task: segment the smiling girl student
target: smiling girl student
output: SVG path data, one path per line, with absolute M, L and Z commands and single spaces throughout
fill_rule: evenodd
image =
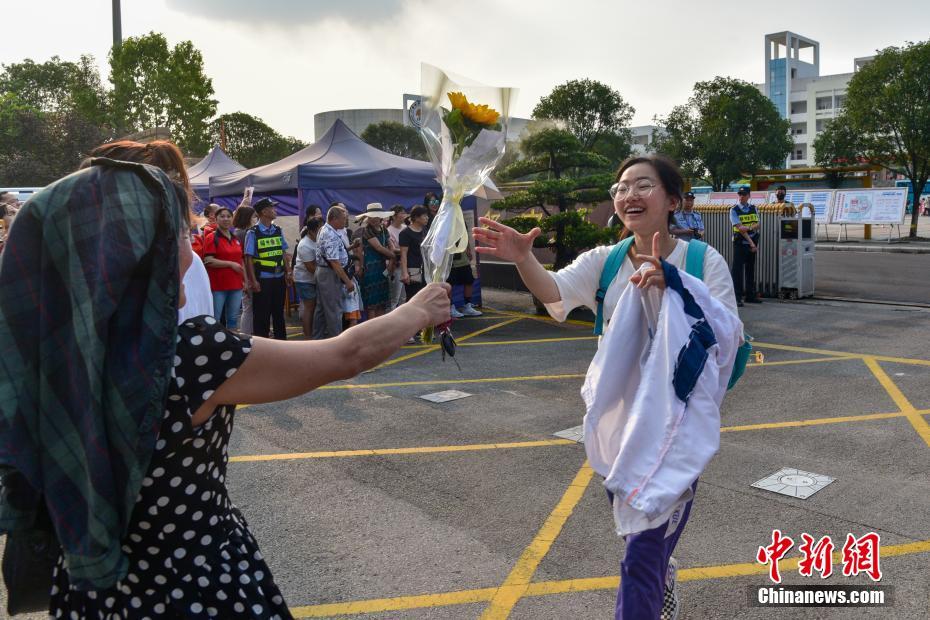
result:
M 681 284 L 678 270 L 685 272 L 689 243 L 670 236 L 669 227 L 682 200 L 683 180 L 675 164 L 666 158 L 652 155 L 627 159 L 621 164 L 611 191 L 616 213 L 633 239 L 616 275 L 602 294 L 603 321 L 609 323 L 627 286 L 666 291 L 666 273 Z M 473 229 L 479 252 L 514 262 L 529 291 L 542 301 L 553 319 L 564 321 L 571 310 L 580 306 L 596 308 L 602 273 L 615 246 L 597 247 L 582 254 L 570 265 L 556 272 L 547 271 L 536 259 L 531 250 L 533 241 L 541 232 L 537 227 L 525 235 L 497 222 L 481 217 L 484 228 Z M 674 576 L 667 580 L 671 555 L 688 518 L 697 481 L 688 481 L 691 492 L 682 495 L 681 509 L 656 527 L 625 535 L 626 552 L 621 564 L 621 579 L 616 608 L 616 618 L 657 619 L 677 615 L 677 596 L 674 592 Z M 711 317 L 713 312 L 726 320 L 719 322 L 734 332 L 740 328 L 732 280 L 724 257 L 708 246 L 703 253 L 703 283 L 687 278 L 688 286 L 702 289 L 708 302 L 703 310 Z M 658 445 L 637 445 L 631 449 L 651 453 L 653 458 L 664 448 Z M 739 341 L 740 333 L 717 334 L 718 340 Z M 586 450 L 593 450 L 592 446 L 604 438 L 586 437 Z M 714 430 L 719 445 L 719 408 L 714 411 L 718 422 Z M 657 391 L 668 389 L 657 382 L 653 388 Z M 667 597 L 672 603 L 663 610 L 663 600 Z M 711 453 L 717 448 L 710 437 Z M 613 504 L 613 495 L 608 487 L 608 494 Z M 619 450 L 632 450 L 624 444 Z M 655 410 L 655 417 L 665 412 Z

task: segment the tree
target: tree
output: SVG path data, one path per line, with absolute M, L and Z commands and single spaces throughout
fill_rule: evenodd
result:
M 616 139 L 624 139 L 628 145 L 632 139 L 628 126 L 635 112 L 634 108 L 624 101 L 619 92 L 600 82 L 588 79 L 569 81 L 554 88 L 548 96 L 543 97 L 535 107 L 532 113 L 533 118 L 559 120 L 563 121 L 567 129 L 578 139 L 585 150 L 593 149 L 599 142 L 612 135 Z
M 858 132 L 854 129 L 845 113 L 841 113 L 829 123 L 827 127 L 817 136 L 812 144 L 815 152 L 815 161 L 817 165 L 825 168 L 851 166 L 860 162 L 862 150 L 862 145 Z M 825 174 L 828 185 L 832 188 L 839 188 L 843 180 L 849 173 L 837 171 L 830 171 Z
M 108 113 L 106 95 L 92 56 L 82 55 L 77 63 L 64 61 L 56 55 L 42 64 L 26 58 L 23 62 L 3 66 L 3 72 L 0 76 L 0 93 L 15 93 L 23 104 L 35 110 L 50 113 L 74 111 L 94 122 L 103 124 Z
M 871 62 L 855 73 L 848 84 L 845 113 L 854 129 L 862 138 L 862 153 L 867 159 L 909 179 L 914 193 L 914 201 L 909 237 L 916 238 L 919 213 L 918 202 L 930 175 L 930 60 L 930 40 L 919 43 L 909 43 L 902 47 L 890 47 L 880 51 Z
M 74 171 L 84 156 L 94 147 L 105 141 L 108 136 L 104 129 L 74 110 L 51 113 L 46 113 L 23 104 L 13 95 L 8 93 L 0 99 L 0 185 L 27 186 L 42 186 Z
M 159 126 L 168 128 L 177 142 L 187 153 L 204 153 L 208 148 L 208 121 L 216 112 L 217 101 L 213 97 L 212 81 L 204 74 L 202 54 L 188 41 L 183 41 L 170 50 L 164 35 L 151 32 L 140 37 L 131 37 L 123 41 L 122 45 L 111 50 L 110 57 L 113 108 L 117 125 L 123 133 Z
M 73 171 L 90 150 L 112 136 L 111 130 L 104 124 L 107 114 L 106 96 L 92 57 L 82 56 L 78 63 L 63 61 L 56 56 L 43 64 L 27 59 L 22 62 L 4 66 L 0 78 L 0 183 L 8 185 L 44 185 Z
M 656 135 L 655 150 L 676 159 L 687 176 L 704 180 L 717 191 L 723 190 L 733 181 L 740 178 L 743 172 L 751 174 L 765 167 L 781 167 L 792 148 L 793 143 L 789 135 L 790 121 L 781 118 L 774 105 L 750 83 L 730 78 L 718 77 L 713 80 L 695 83 L 694 92 L 687 104 L 674 107 L 667 118 L 656 120 L 665 127 L 664 134 Z
M 493 205 L 495 209 L 521 212 L 536 207 L 547 217 L 539 223 L 544 231 L 551 233 L 549 239 L 540 242 L 556 251 L 554 268 L 558 269 L 570 263 L 581 251 L 606 240 L 605 234 L 575 211 L 577 204 L 593 204 L 608 199 L 608 189 L 614 178 L 609 169 L 612 163 L 603 156 L 585 150 L 581 142 L 569 130 L 545 129 L 522 140 L 521 149 L 526 157 L 509 165 L 498 174 L 502 180 L 532 180 L 531 186 L 515 192 Z
M 260 119 L 243 112 L 220 115 L 209 126 L 209 138 L 213 144 L 221 144 L 221 127 L 225 140 L 225 150 L 227 154 L 247 168 L 251 168 L 271 163 L 304 148 L 306 144 L 292 137 L 284 137 Z
M 632 154 L 631 136 L 628 132 L 624 134 L 603 134 L 597 141 L 592 149 L 592 151 L 606 158 L 610 163 L 610 168 L 617 169 L 622 161 Z
M 382 121 L 367 126 L 360 136 L 363 141 L 377 149 L 403 157 L 411 158 L 423 161 L 428 161 L 428 156 L 423 142 L 417 130 L 394 121 Z

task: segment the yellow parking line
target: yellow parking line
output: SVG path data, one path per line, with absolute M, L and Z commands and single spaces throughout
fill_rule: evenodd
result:
M 812 348 L 808 347 L 802 347 L 772 343 L 753 341 L 751 346 L 762 348 L 795 352 L 815 354 L 835 356 L 856 356 L 861 355 L 855 353 Z
M 323 390 L 348 389 L 362 389 L 424 385 L 463 384 L 528 381 L 556 380 L 585 378 L 585 374 L 564 374 L 562 375 L 520 376 L 508 377 L 496 377 L 477 379 L 464 379 L 430 380 L 363 384 L 330 384 L 316 389 Z
M 544 338 L 535 339 L 515 340 L 476 342 L 469 342 L 461 345 L 474 347 L 485 346 L 516 345 L 525 344 L 554 343 L 573 341 L 583 341 L 596 340 L 597 336 L 585 336 L 581 337 Z
M 593 327 L 593 322 L 573 319 L 567 319 L 561 323 L 547 315 L 540 315 L 514 311 L 503 310 L 488 308 L 491 311 L 496 312 L 502 316 L 517 316 L 523 318 L 535 320 L 549 323 L 562 324 L 568 324 L 589 327 Z
M 722 427 L 720 432 L 733 432 L 811 426 L 865 421 L 887 419 L 902 417 L 907 415 L 902 412 L 894 412 L 892 413 L 881 413 L 801 420 L 733 426 Z
M 526 591 L 540 563 L 548 552 L 589 485 L 594 473 L 590 466 L 585 462 L 531 543 L 526 548 L 505 581 L 497 590 L 481 618 L 487 620 L 502 620 L 508 618 L 514 607 Z
M 875 357 L 864 357 L 863 361 L 907 419 L 926 444 L 930 447 L 930 426 L 923 417 L 914 407 L 880 365 Z
M 426 347 L 421 350 L 389 360 L 377 366 L 371 370 L 376 370 L 382 368 L 404 361 L 418 357 L 440 349 L 438 345 L 423 346 Z M 512 318 L 467 334 L 457 339 L 457 342 L 463 342 L 469 339 L 498 328 L 517 322 L 521 318 Z
M 301 452 L 260 455 L 244 455 L 231 457 L 229 462 L 251 462 L 327 458 L 339 458 L 367 456 L 442 453 L 556 446 L 569 445 L 577 445 L 576 441 L 565 439 L 550 439 L 519 442 L 504 442 L 484 444 L 472 444 L 441 446 L 427 446 L 396 448 L 384 448 L 332 451 Z M 720 432 L 734 432 L 810 426 L 898 418 L 909 415 L 902 412 L 895 412 L 803 420 L 722 427 Z M 914 411 L 919 416 L 930 414 L 930 409 Z
M 498 591 L 495 587 L 424 595 L 366 600 L 291 608 L 292 614 L 298 618 L 319 617 L 406 610 L 477 603 L 492 600 Z M 617 590 L 620 579 L 618 575 L 600 577 L 537 582 L 528 584 L 523 595 L 531 597 L 601 590 Z M 678 576 L 679 581 L 695 581 L 728 578 L 764 574 L 769 570 L 767 566 L 759 563 L 738 563 L 722 565 L 679 569 Z M 885 558 L 930 552 L 930 539 L 895 545 L 881 546 L 880 557 Z M 779 569 L 784 572 L 797 570 L 800 557 L 779 560 Z M 835 552 L 832 557 L 837 565 L 842 561 L 841 552 Z
M 773 366 L 777 366 L 801 364 L 812 363 L 818 363 L 848 360 L 856 360 L 861 358 L 858 356 L 834 356 L 830 357 L 810 358 L 795 360 L 784 360 L 759 363 L 748 363 L 746 367 Z
M 230 457 L 230 462 L 250 462 L 284 460 L 354 457 L 359 456 L 370 456 L 443 453 L 541 447 L 564 445 L 577 445 L 575 441 L 564 439 L 550 439 L 533 441 L 459 445 L 369 449 L 333 451 L 324 451 L 297 453 L 287 453 L 260 455 L 247 455 Z
M 375 613 L 468 604 L 487 601 L 493 596 L 495 589 L 491 588 L 473 590 L 391 598 L 374 599 L 345 603 L 334 603 L 290 608 L 291 614 L 296 618 L 314 618 L 371 613 Z
M 930 366 L 930 360 L 923 359 L 876 355 L 865 353 L 861 353 L 812 348 L 753 341 L 753 346 L 764 348 L 815 354 L 849 357 L 858 357 L 869 356 L 881 361 L 905 364 Z M 513 311 L 499 310 L 488 307 L 488 310 L 499 313 L 503 316 L 519 316 L 526 318 L 549 323 L 559 323 L 550 317 Z M 567 320 L 563 323 L 584 326 L 593 326 L 593 321 Z
M 805 353 L 863 358 L 868 357 L 881 361 L 895 363 L 914 365 L 923 365 L 930 366 L 930 360 L 868 354 L 864 353 L 846 352 L 778 344 L 753 341 L 753 346 L 756 347 Z

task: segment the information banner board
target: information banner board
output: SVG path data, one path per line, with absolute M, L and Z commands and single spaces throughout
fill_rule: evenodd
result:
M 739 199 L 736 192 L 713 192 L 697 196 L 695 200 L 696 204 L 717 205 L 723 205 L 732 206 L 738 203 Z M 750 204 L 758 206 L 766 202 L 767 196 L 766 191 L 754 191 L 750 193 Z
M 809 203 L 814 207 L 815 217 L 816 221 L 823 223 L 828 223 L 835 190 L 829 189 L 813 189 L 811 190 L 795 190 L 786 192 L 786 200 L 792 202 L 798 209 L 802 204 Z M 768 203 L 775 203 L 775 193 L 771 192 L 768 197 Z
M 843 224 L 874 224 L 878 225 L 899 224 L 904 221 L 907 198 L 907 188 L 881 188 L 836 190 L 830 223 Z

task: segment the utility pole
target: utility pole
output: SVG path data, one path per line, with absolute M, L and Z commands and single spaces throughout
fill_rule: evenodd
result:
M 114 49 L 120 49 L 122 41 L 121 26 L 121 13 L 120 0 L 112 0 L 112 11 L 113 33 L 113 45 Z

